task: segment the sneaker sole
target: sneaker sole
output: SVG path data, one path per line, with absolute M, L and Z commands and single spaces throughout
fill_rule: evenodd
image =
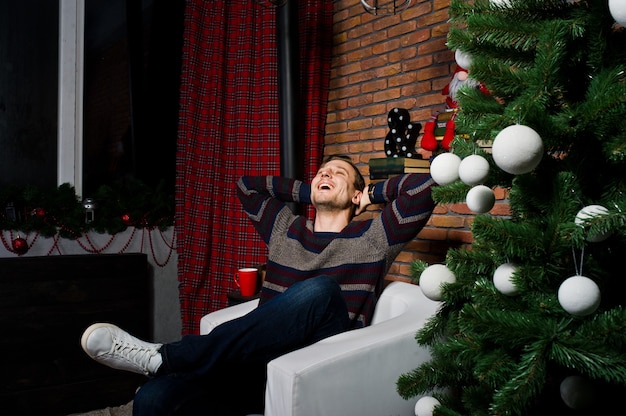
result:
M 90 335 L 97 329 L 105 327 L 114 328 L 120 330 L 118 327 L 112 324 L 104 323 L 96 323 L 89 326 L 83 333 L 81 337 L 81 346 L 85 353 L 91 357 L 94 358 L 87 349 L 87 340 Z

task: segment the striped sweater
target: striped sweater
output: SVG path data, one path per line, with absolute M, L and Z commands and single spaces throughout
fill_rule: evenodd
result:
M 283 292 L 295 282 L 321 275 L 333 276 L 339 284 L 348 307 L 353 329 L 370 324 L 376 301 L 382 289 L 384 278 L 393 262 L 406 243 L 413 240 L 426 223 L 434 207 L 434 203 L 431 197 L 431 187 L 434 183 L 428 174 L 410 174 L 395 177 L 375 184 L 371 203 L 387 203 L 379 216 L 365 220 L 354 220 L 338 233 L 314 232 L 312 221 L 303 216 L 294 215 L 286 203 L 310 203 L 311 189 L 309 184 L 296 180 L 273 176 L 244 176 L 237 182 L 237 193 L 245 211 L 268 248 L 267 272 L 261 293 L 261 303 Z

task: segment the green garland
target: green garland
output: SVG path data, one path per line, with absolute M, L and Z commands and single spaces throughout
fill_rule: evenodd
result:
M 157 186 L 154 191 L 139 180 L 126 178 L 113 185 L 103 185 L 90 197 L 96 204 L 92 215 L 88 216 L 83 201 L 77 195 L 74 187 L 67 183 L 61 185 L 55 189 L 40 189 L 34 186 L 10 186 L 0 190 L 0 226 L 2 230 L 12 230 L 26 232 L 39 232 L 42 236 L 49 237 L 59 234 L 64 238 L 74 239 L 89 231 L 95 231 L 101 233 L 115 234 L 123 231 L 128 227 L 165 229 L 174 223 L 174 197 L 172 193 L 165 192 L 162 184 Z

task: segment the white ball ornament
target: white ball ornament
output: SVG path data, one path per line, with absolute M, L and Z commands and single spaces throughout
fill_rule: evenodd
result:
M 580 226 L 584 227 L 587 220 L 593 219 L 595 217 L 608 214 L 609 213 L 608 209 L 600 205 L 588 205 L 581 209 L 577 214 L 575 218 L 575 223 Z M 606 233 L 594 234 L 587 234 L 586 240 L 590 242 L 600 242 L 605 240 L 611 236 L 611 231 Z
M 469 54 L 458 49 L 455 52 L 455 60 L 458 66 L 466 70 L 469 70 L 469 68 L 472 62 L 472 58 Z
M 434 408 L 441 403 L 435 398 L 431 396 L 422 396 L 417 402 L 415 406 L 415 416 L 433 416 Z
M 434 264 L 426 268 L 421 274 L 419 280 L 419 286 L 426 297 L 435 301 L 440 301 L 442 297 L 442 285 L 448 283 L 452 283 L 456 282 L 456 277 L 452 271 L 442 264 Z
M 591 381 L 584 377 L 576 375 L 567 377 L 560 383 L 560 394 L 563 401 L 569 408 L 576 410 L 582 410 L 589 407 L 594 402 L 595 396 L 595 388 Z
M 616 22 L 622 26 L 626 26 L 626 0 L 608 0 L 608 4 L 611 15 Z
M 466 184 L 472 186 L 480 184 L 486 180 L 489 173 L 489 162 L 484 157 L 477 155 L 471 155 L 464 158 L 459 165 L 459 178 Z
M 492 149 L 492 155 L 497 166 L 505 172 L 517 175 L 528 173 L 534 170 L 539 164 L 543 156 L 544 150 L 542 139 L 536 131 L 529 127 L 517 124 L 509 126 L 499 132 L 493 142 Z
M 495 271 L 493 277 L 493 282 L 497 290 L 501 293 L 507 296 L 514 296 L 518 294 L 519 290 L 511 279 L 512 275 L 519 269 L 514 263 L 507 262 L 499 266 Z
M 434 158 L 431 162 L 430 167 L 430 174 L 435 182 L 440 185 L 446 185 L 456 181 L 459 177 L 459 166 L 461 162 L 460 157 L 452 153 L 442 153 Z
M 558 290 L 558 299 L 561 306 L 564 310 L 572 315 L 581 317 L 589 315 L 595 312 L 600 305 L 601 297 L 600 289 L 594 281 L 584 276 L 576 275 L 566 279 L 560 286 Z
M 469 209 L 474 212 L 480 214 L 489 212 L 495 204 L 495 195 L 492 189 L 484 185 L 477 185 L 469 190 L 466 196 L 466 203 Z

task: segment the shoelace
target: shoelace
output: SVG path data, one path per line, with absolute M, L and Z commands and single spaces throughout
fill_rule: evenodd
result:
M 151 357 L 155 356 L 158 352 L 157 347 L 152 347 L 148 348 L 144 346 L 138 345 L 131 342 L 115 338 L 114 337 L 112 348 L 111 346 L 110 354 L 126 360 L 140 368 L 147 374 L 151 373 L 148 366 Z

